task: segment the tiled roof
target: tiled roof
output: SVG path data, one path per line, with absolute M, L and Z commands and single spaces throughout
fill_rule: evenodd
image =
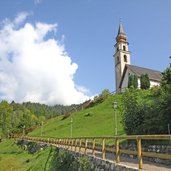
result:
M 159 71 L 154 70 L 145 68 L 132 65 L 130 65 L 126 64 L 125 67 L 121 80 L 119 88 L 120 86 L 121 88 L 125 75 L 127 69 L 131 70 L 133 73 L 139 77 L 143 74 L 148 74 L 150 80 L 156 81 L 160 82 L 162 77 L 161 76 L 161 72 Z
M 161 81 L 161 72 L 159 71 L 154 70 L 140 67 L 132 65 L 128 65 L 127 63 L 126 67 L 128 68 L 134 73 L 138 76 L 141 76 L 143 74 L 148 74 L 149 78 L 149 79 L 159 81 Z

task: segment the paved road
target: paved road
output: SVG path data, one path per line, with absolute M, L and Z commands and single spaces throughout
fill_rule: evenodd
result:
M 143 159 L 143 171 L 171 171 L 171 166 L 169 166 L 161 164 L 154 163 L 149 161 L 144 161 Z M 138 168 L 138 160 L 136 159 L 124 157 L 121 156 L 120 159 L 121 162 L 118 164 L 129 166 L 136 168 Z M 116 158 L 114 154 L 112 153 L 106 152 L 106 160 L 107 160 L 111 162 L 116 162 L 115 159 Z M 99 158 L 102 158 L 102 156 L 101 152 L 97 151 L 95 151 L 95 156 Z M 92 151 L 91 149 L 87 149 L 87 153 L 88 155 L 92 155 Z M 74 151 L 75 151 L 75 147 L 72 147 L 72 150 L 70 147 L 69 150 Z M 85 149 L 83 147 L 81 150 L 81 153 L 84 153 Z M 79 152 L 79 148 L 76 148 L 76 151 Z

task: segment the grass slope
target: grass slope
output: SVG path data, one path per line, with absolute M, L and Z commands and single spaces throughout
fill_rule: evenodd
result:
M 114 134 L 114 114 L 113 103 L 115 99 L 118 103 L 117 116 L 117 120 L 118 134 L 123 136 L 124 132 L 121 122 L 121 116 L 120 107 L 121 95 L 110 95 L 104 102 L 93 107 L 77 112 L 73 113 L 70 117 L 63 120 L 62 121 L 63 116 L 57 117 L 50 120 L 44 125 L 43 130 L 43 136 L 58 137 L 70 137 L 71 117 L 73 118 L 73 137 L 86 136 L 113 136 Z M 35 136 L 40 136 L 40 128 L 38 128 L 31 133 L 28 135 Z
M 49 155 L 51 150 L 50 147 L 47 148 L 41 151 L 39 151 L 34 154 L 30 154 L 26 151 L 23 150 L 23 149 L 16 145 L 13 140 L 3 140 L 2 144 L 1 142 L 0 145 L 0 171 L 39 171 L 46 170 L 44 169 L 48 166 L 46 165 L 49 161 Z
M 70 120 L 71 122 L 71 117 L 73 118 L 73 137 L 94 136 L 113 136 L 114 134 L 114 113 L 113 104 L 114 100 L 118 102 L 118 107 L 116 112 L 117 114 L 117 121 L 118 135 L 125 135 L 125 134 L 121 121 L 122 121 L 121 108 L 122 108 L 121 103 L 122 96 L 124 96 L 124 92 L 123 94 L 111 95 L 102 103 L 90 108 L 77 112 L 73 113 L 72 116 L 71 116 L 63 120 L 62 121 L 63 116 L 57 117 L 50 120 L 44 125 L 43 130 L 43 136 L 48 137 L 70 137 L 70 131 L 71 125 Z M 147 103 L 152 103 L 154 99 L 152 95 L 150 90 L 137 90 L 138 96 L 139 101 Z M 33 132 L 28 135 L 32 136 L 40 136 L 40 128 L 36 128 Z

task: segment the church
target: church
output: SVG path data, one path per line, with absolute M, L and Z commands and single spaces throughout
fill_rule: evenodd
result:
M 150 87 L 158 86 L 160 85 L 161 77 L 161 72 L 159 71 L 154 70 L 141 67 L 137 66 L 131 65 L 131 55 L 129 49 L 129 43 L 128 43 L 126 34 L 124 32 L 123 26 L 121 22 L 120 21 L 118 32 L 116 39 L 116 43 L 114 46 L 115 50 L 115 54 L 113 55 L 115 63 L 115 76 L 116 88 L 116 92 L 120 92 L 125 90 L 128 86 L 128 80 L 130 75 L 136 75 L 138 78 L 138 88 L 140 88 L 140 76 L 143 74 L 148 74 L 148 76 L 150 80 Z

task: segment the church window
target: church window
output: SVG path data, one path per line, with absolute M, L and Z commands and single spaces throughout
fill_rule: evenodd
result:
M 123 46 L 123 50 L 126 51 L 126 46 Z
M 124 62 L 127 62 L 127 57 L 128 56 L 124 55 Z
M 117 47 L 117 51 L 119 51 L 119 47 Z

